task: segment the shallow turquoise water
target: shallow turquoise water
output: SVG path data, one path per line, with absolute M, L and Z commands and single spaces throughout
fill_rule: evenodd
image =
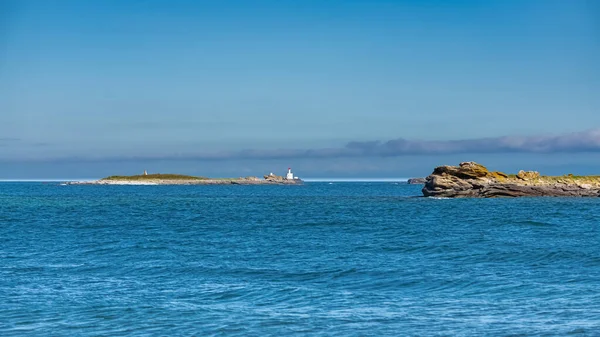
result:
M 320 335 L 324 336 L 473 335 L 600 335 L 600 198 L 578 199 L 547 198 L 446 200 L 419 198 L 420 186 L 386 183 L 308 183 L 304 186 L 65 186 L 37 183 L 0 183 L 0 336 L 75 336 L 222 335 L 257 336 Z

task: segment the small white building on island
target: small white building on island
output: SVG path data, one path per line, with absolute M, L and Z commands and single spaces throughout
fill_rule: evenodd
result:
M 288 173 L 284 176 L 275 175 L 272 171 L 269 175 L 265 175 L 264 178 L 265 180 L 278 181 L 284 181 L 289 180 L 297 182 L 301 182 L 301 181 L 298 177 L 294 176 L 291 170 L 291 168 L 288 168 Z
M 295 177 L 294 176 L 291 170 L 291 168 L 288 168 L 288 171 L 286 175 L 286 180 L 294 180 Z

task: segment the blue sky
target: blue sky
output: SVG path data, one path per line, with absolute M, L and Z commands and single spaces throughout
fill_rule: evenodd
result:
M 372 177 L 425 175 L 436 165 L 479 159 L 496 169 L 511 170 L 526 166 L 556 174 L 565 170 L 585 173 L 600 172 L 600 109 L 600 6 L 594 1 L 223 1 L 20 1 L 0 0 L 0 178 L 40 178 L 97 177 L 108 174 L 135 173 L 142 170 L 228 176 L 266 173 L 296 166 L 298 175 Z M 366 151 L 350 156 L 345 153 L 349 143 L 390 142 L 401 138 L 422 151 Z M 488 147 L 489 138 L 520 146 Z M 456 140 L 467 140 L 469 145 L 456 150 Z M 540 150 L 539 137 L 546 143 Z

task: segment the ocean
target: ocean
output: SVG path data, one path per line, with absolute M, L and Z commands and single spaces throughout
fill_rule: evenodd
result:
M 438 199 L 419 197 L 421 186 L 387 182 L 309 182 L 302 186 L 62 186 L 56 182 L 0 183 L 0 336 L 424 336 L 600 336 L 600 198 Z

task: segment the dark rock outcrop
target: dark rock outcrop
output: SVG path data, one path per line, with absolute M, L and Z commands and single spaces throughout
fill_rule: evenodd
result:
M 407 180 L 407 184 L 425 184 L 426 182 L 426 178 L 412 178 Z
M 575 177 L 571 175 L 556 177 L 541 176 L 538 172 L 533 171 L 527 172 L 521 171 L 516 175 L 510 176 L 500 172 L 491 172 L 482 165 L 472 162 L 464 162 L 457 166 L 442 166 L 435 168 L 432 174 L 426 178 L 426 182 L 422 190 L 424 196 L 439 197 L 482 197 L 486 198 L 499 197 L 548 196 L 600 197 L 600 177 Z

